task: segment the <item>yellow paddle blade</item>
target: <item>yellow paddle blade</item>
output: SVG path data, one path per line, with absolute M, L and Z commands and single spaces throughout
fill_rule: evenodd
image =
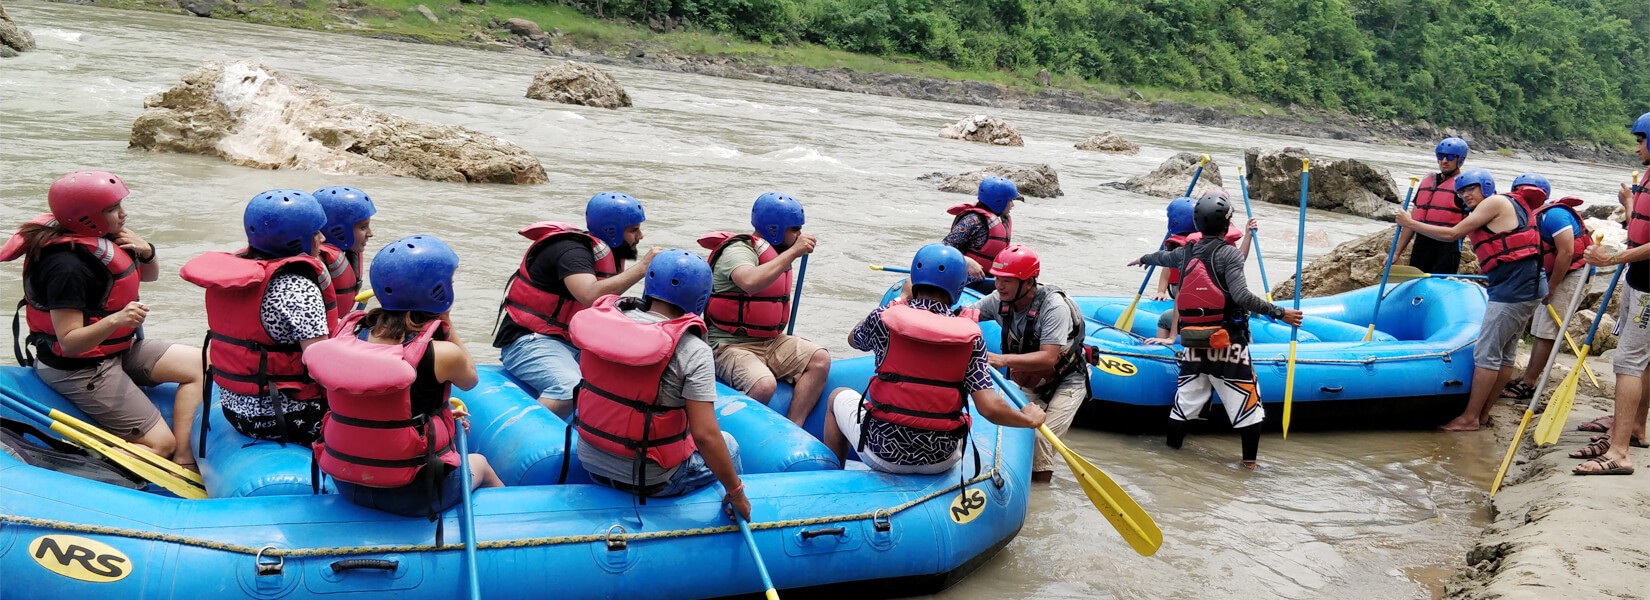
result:
M 64 424 L 90 437 L 107 446 L 123 451 L 128 455 L 175 476 L 186 480 L 195 485 L 204 485 L 200 475 L 156 454 L 144 447 L 121 439 L 96 426 L 52 408 L 48 416 L 56 422 Z
M 1432 274 L 1422 271 L 1415 267 L 1407 265 L 1392 265 L 1388 277 L 1390 282 L 1395 283 L 1416 279 L 1429 278 Z
M 1130 331 L 1132 328 L 1136 308 L 1142 296 L 1138 293 L 1120 316 L 1115 327 L 1124 331 Z
M 1574 340 L 1567 331 L 1563 331 L 1564 324 L 1563 320 L 1558 314 L 1555 308 L 1548 304 L 1544 304 L 1550 316 L 1561 330 L 1566 341 L 1574 354 L 1579 357 L 1582 354 Z M 1597 380 L 1595 372 L 1590 366 L 1585 365 L 1585 361 L 1579 361 L 1578 366 L 1584 370 L 1592 384 L 1595 388 L 1600 387 Z
M 1567 374 L 1549 400 L 1536 428 L 1533 439 L 1538 447 L 1550 445 L 1556 443 L 1572 406 L 1579 385 L 1580 365 Z M 1583 346 L 1584 353 L 1590 346 Z
M 1046 425 L 1037 429 L 1062 456 L 1093 504 L 1131 547 L 1141 556 L 1151 556 L 1161 547 L 1163 539 L 1162 532 L 1149 514 L 1124 490 L 1100 469 L 1065 446 Z
M 1521 440 L 1531 421 L 1534 413 L 1534 401 L 1524 413 L 1516 433 L 1512 439 L 1494 478 L 1489 496 L 1493 498 L 1498 491 L 1509 469 Z
M 1282 437 L 1286 440 L 1291 423 L 1292 409 L 1292 401 L 1295 377 L 1296 356 L 1298 341 L 1291 340 L 1286 370 L 1286 386 L 1283 412 Z
M 102 443 L 95 438 L 62 422 L 52 422 L 50 429 L 59 433 L 84 448 L 102 455 L 124 468 L 155 484 L 185 499 L 204 499 L 206 495 L 203 484 L 184 479 L 162 470 L 158 467 L 140 460 L 125 452 Z

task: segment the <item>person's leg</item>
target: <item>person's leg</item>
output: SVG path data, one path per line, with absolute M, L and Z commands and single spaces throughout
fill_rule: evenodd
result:
M 1186 433 L 1186 422 L 1195 417 L 1210 400 L 1212 391 L 1212 377 L 1199 373 L 1183 374 L 1178 377 L 1175 404 L 1171 409 L 1168 434 L 1165 442 L 1170 448 L 1181 449 Z M 1185 370 L 1186 364 L 1182 362 L 1182 369 Z
M 714 357 L 718 380 L 765 405 L 770 401 L 777 388 L 777 379 L 768 366 L 765 357 L 769 345 L 764 341 L 744 344 L 721 344 L 716 347 Z
M 1067 384 L 1057 389 L 1044 409 L 1046 414 L 1045 425 L 1057 436 L 1064 436 L 1069 429 L 1079 408 L 1086 399 L 1086 387 L 1080 384 L 1076 385 Z M 1055 453 L 1051 443 L 1042 436 L 1037 434 L 1032 469 L 1033 482 L 1051 482 L 1055 465 Z M 1027 398 L 1035 398 L 1034 391 L 1021 387 Z
M 485 457 L 480 454 L 469 454 L 467 458 L 471 474 L 471 489 L 498 487 L 504 487 L 503 483 Z
M 1238 377 L 1216 378 L 1212 383 L 1215 392 L 1219 397 L 1235 430 L 1239 432 L 1242 446 L 1241 464 L 1247 468 L 1256 469 L 1261 425 L 1264 421 L 1265 413 L 1257 382 L 1251 365 L 1234 365 L 1231 374 Z
M 831 360 L 829 352 L 822 347 L 806 339 L 794 336 L 781 336 L 769 345 L 765 358 L 766 365 L 776 379 L 793 382 L 793 394 L 786 416 L 800 427 L 804 423 L 818 402 L 830 370 Z
M 1533 388 L 1538 386 L 1540 376 L 1555 346 L 1555 340 L 1535 336 L 1532 340 L 1532 346 L 1530 358 L 1520 380 L 1524 385 Z M 1540 314 L 1536 314 L 1537 319 L 1544 316 Z
M 151 340 L 135 343 L 123 360 L 123 368 L 134 381 L 142 386 L 163 383 L 178 383 L 174 398 L 171 431 L 177 443 L 171 459 L 182 466 L 194 466 L 195 462 L 190 441 L 195 414 L 202 402 L 204 376 L 200 348 Z
M 648 496 L 653 497 L 672 497 L 690 493 L 717 482 L 717 476 L 708 466 L 700 452 L 694 452 L 688 459 L 679 465 L 677 469 L 661 487 Z M 721 433 L 736 472 L 743 473 L 738 448 L 738 443 L 732 435 L 725 431 Z
M 104 359 L 94 366 L 71 371 L 62 371 L 37 363 L 36 372 L 41 380 L 86 414 L 91 421 L 117 437 L 144 447 L 161 457 L 172 457 L 176 451 L 177 441 L 160 412 L 143 391 L 121 368 L 121 358 Z
M 519 338 L 501 350 L 500 357 L 501 363 L 509 373 L 537 391 L 539 403 L 563 419 L 570 418 L 576 407 L 573 391 L 582 379 L 578 362 L 579 356 L 578 350 L 561 338 L 539 334 L 528 334 Z
M 1489 302 L 1486 310 L 1479 337 L 1474 348 L 1474 375 L 1469 394 L 1469 402 L 1464 412 L 1438 429 L 1451 432 L 1475 431 L 1481 428 L 1495 397 L 1500 394 L 1506 383 L 1503 377 L 1503 367 L 1507 362 L 1506 352 L 1510 341 L 1515 349 L 1517 338 L 1523 333 L 1530 311 L 1522 310 L 1519 304 Z
M 857 392 L 849 388 L 840 387 L 831 391 L 823 431 L 822 440 L 841 462 L 846 460 L 849 447 L 857 445 L 860 432 L 860 425 L 858 415 L 861 398 Z

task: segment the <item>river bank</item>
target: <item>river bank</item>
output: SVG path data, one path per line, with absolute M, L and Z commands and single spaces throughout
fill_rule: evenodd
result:
M 1491 501 L 1493 519 L 1467 554 L 1465 563 L 1445 584 L 1445 597 L 1455 600 L 1586 598 L 1639 599 L 1650 597 L 1650 479 L 1650 452 L 1634 449 L 1637 472 L 1630 476 L 1574 476 L 1570 470 L 1582 460 L 1569 458 L 1568 454 L 1586 444 L 1593 434 L 1577 431 L 1574 426 L 1612 411 L 1613 379 L 1607 358 L 1597 356 L 1587 362 L 1599 373 L 1601 388 L 1590 387 L 1585 378 L 1559 443 L 1539 450 L 1530 446 L 1528 433 L 1502 488 Z M 1525 406 L 1503 403 L 1494 411 L 1494 432 L 1503 450 L 1516 431 Z M 1572 366 L 1574 358 L 1565 354 L 1560 361 Z M 1561 372 L 1552 375 L 1554 383 L 1562 376 Z
M 1562 158 L 1600 162 L 1623 162 L 1630 154 L 1626 149 L 1586 142 L 1530 142 L 1437 126 L 1426 122 L 1404 123 L 1295 105 L 1285 107 L 1211 93 L 1124 87 L 1043 72 L 960 72 L 940 64 L 913 59 L 871 57 L 807 45 L 769 46 L 691 30 L 681 23 L 653 22 L 646 27 L 592 18 L 566 7 L 481 0 L 461 0 L 449 3 L 412 0 L 52 0 L 101 7 L 146 10 L 414 42 L 530 52 L 583 61 L 830 90 L 999 108 L 1086 115 L 1140 122 L 1164 122 L 1269 132 L 1300 137 L 1428 147 L 1446 135 L 1464 135 L 1477 150 L 1551 162 Z

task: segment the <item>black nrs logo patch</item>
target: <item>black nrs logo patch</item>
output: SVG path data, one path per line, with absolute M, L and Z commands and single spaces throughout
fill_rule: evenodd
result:
M 107 583 L 121 580 L 130 574 L 132 565 L 128 557 L 115 548 L 95 540 L 71 535 L 47 535 L 34 539 L 30 544 L 28 550 L 34 561 L 53 573 L 77 580 L 98 583 Z

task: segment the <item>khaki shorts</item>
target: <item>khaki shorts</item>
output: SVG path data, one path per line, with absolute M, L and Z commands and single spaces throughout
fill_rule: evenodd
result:
M 136 440 L 162 420 L 162 414 L 140 386 L 151 387 L 158 384 L 152 377 L 155 366 L 173 344 L 164 340 L 138 340 L 120 356 L 108 358 L 91 367 L 68 371 L 55 369 L 37 362 L 35 372 L 47 385 L 70 401 L 96 423 L 113 434 L 125 440 Z
M 718 345 L 715 350 L 715 358 L 717 377 L 729 386 L 742 391 L 750 389 L 763 378 L 772 377 L 779 381 L 792 382 L 805 371 L 813 355 L 823 347 L 798 336 L 780 335 L 774 338 L 753 342 Z
M 1561 320 L 1575 308 L 1569 305 L 1574 294 L 1576 287 L 1580 285 L 1585 273 L 1577 269 L 1566 276 L 1562 285 L 1551 295 L 1559 304 L 1552 305 Z M 1532 317 L 1530 331 L 1532 336 L 1547 340 L 1555 340 L 1559 338 L 1558 325 L 1545 307 L 1538 307 L 1535 313 Z

